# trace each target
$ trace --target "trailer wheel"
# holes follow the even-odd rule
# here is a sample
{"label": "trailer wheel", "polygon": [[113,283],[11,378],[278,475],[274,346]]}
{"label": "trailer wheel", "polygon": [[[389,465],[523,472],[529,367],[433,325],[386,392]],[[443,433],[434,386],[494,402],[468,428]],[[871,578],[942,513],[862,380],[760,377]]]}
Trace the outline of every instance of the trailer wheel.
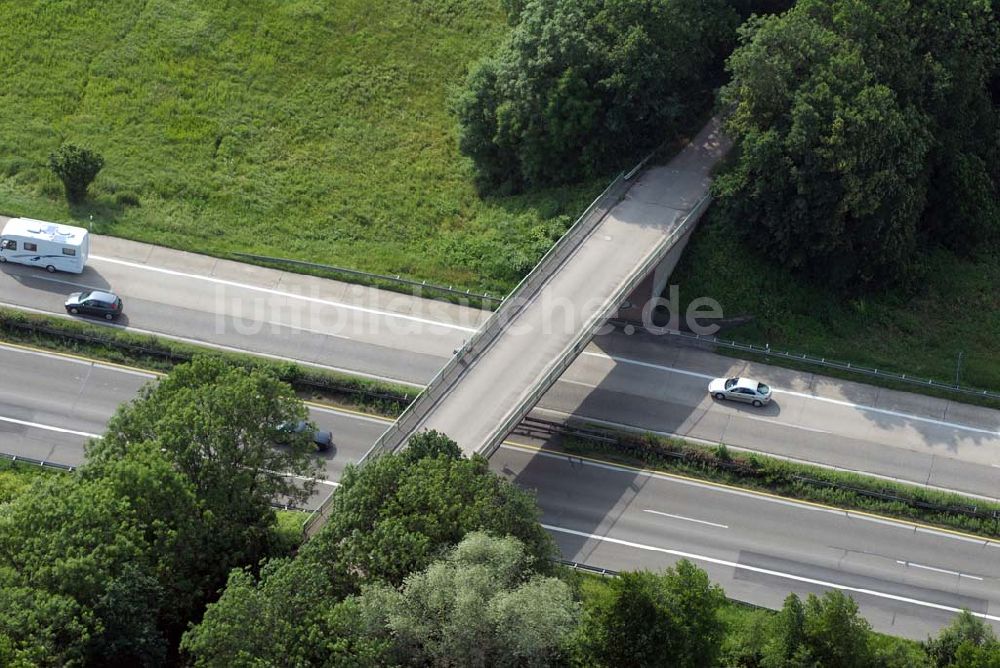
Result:
{"label": "trailer wheel", "polygon": [[53,265],[49,265],[47,266],[46,267],[46,271],[50,273],[55,273],[56,269]]}

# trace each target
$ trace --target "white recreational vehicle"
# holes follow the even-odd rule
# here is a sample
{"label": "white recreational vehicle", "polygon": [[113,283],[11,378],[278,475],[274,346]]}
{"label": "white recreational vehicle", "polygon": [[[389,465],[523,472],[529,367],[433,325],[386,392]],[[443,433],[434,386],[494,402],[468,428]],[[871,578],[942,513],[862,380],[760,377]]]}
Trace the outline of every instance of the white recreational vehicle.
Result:
{"label": "white recreational vehicle", "polygon": [[8,221],[0,235],[0,262],[10,262],[42,267],[51,273],[57,270],[81,274],[87,261],[89,252],[89,235],[87,229],[26,218],[13,218]]}

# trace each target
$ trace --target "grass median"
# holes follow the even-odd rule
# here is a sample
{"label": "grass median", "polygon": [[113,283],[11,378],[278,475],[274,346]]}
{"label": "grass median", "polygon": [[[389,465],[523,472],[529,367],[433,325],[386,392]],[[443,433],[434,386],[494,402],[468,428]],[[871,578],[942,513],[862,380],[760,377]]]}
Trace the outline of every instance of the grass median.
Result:
{"label": "grass median", "polygon": [[1000,537],[1000,504],[963,495],[780,459],[754,453],[735,452],[721,445],[715,447],[699,446],[683,440],[654,435],[589,429],[589,437],[569,435],[563,437],[559,447],[569,454],[593,457],[606,461],[682,475],[793,499],[880,515],[988,537]]}

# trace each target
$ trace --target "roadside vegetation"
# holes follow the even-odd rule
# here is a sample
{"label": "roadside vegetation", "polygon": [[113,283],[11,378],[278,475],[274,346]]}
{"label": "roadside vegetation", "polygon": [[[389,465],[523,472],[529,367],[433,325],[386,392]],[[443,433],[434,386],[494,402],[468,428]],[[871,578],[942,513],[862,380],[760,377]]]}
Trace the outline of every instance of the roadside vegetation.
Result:
{"label": "roadside vegetation", "polygon": [[[718,300],[726,317],[750,316],[751,322],[724,329],[718,336],[780,349],[953,383],[957,376],[962,385],[995,390],[1000,389],[1000,290],[1000,251],[981,250],[977,257],[964,259],[941,249],[922,259],[928,271],[920,284],[909,290],[872,292],[850,296],[832,285],[807,281],[747,245],[718,209],[712,208],[693,237],[670,281],[679,287],[682,314],[691,300],[704,295]],[[805,369],[831,375],[831,370],[805,365]],[[870,378],[853,375],[852,380],[876,382]],[[966,402],[962,395],[947,394],[948,398]],[[924,391],[908,384],[897,389]],[[786,363],[774,357],[766,362],[779,365]],[[742,280],[729,280],[735,271]]]}

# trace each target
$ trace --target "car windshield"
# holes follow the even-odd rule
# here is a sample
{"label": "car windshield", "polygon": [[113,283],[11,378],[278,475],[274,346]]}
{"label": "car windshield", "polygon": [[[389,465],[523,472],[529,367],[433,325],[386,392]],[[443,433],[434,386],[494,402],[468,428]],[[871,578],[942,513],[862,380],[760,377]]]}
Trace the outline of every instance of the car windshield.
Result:
{"label": "car windshield", "polygon": [[759,383],[757,389],[758,393],[762,395],[766,395],[770,393],[770,389],[769,386],[763,383]]}
{"label": "car windshield", "polygon": [[737,384],[738,380],[737,378],[731,378],[726,380],[725,385],[725,389],[728,390],[732,389],[736,384]]}
{"label": "car windshield", "polygon": [[85,291],[80,293],[79,298],[78,296],[79,301],[84,301],[90,298],[92,294],[92,291]]}

